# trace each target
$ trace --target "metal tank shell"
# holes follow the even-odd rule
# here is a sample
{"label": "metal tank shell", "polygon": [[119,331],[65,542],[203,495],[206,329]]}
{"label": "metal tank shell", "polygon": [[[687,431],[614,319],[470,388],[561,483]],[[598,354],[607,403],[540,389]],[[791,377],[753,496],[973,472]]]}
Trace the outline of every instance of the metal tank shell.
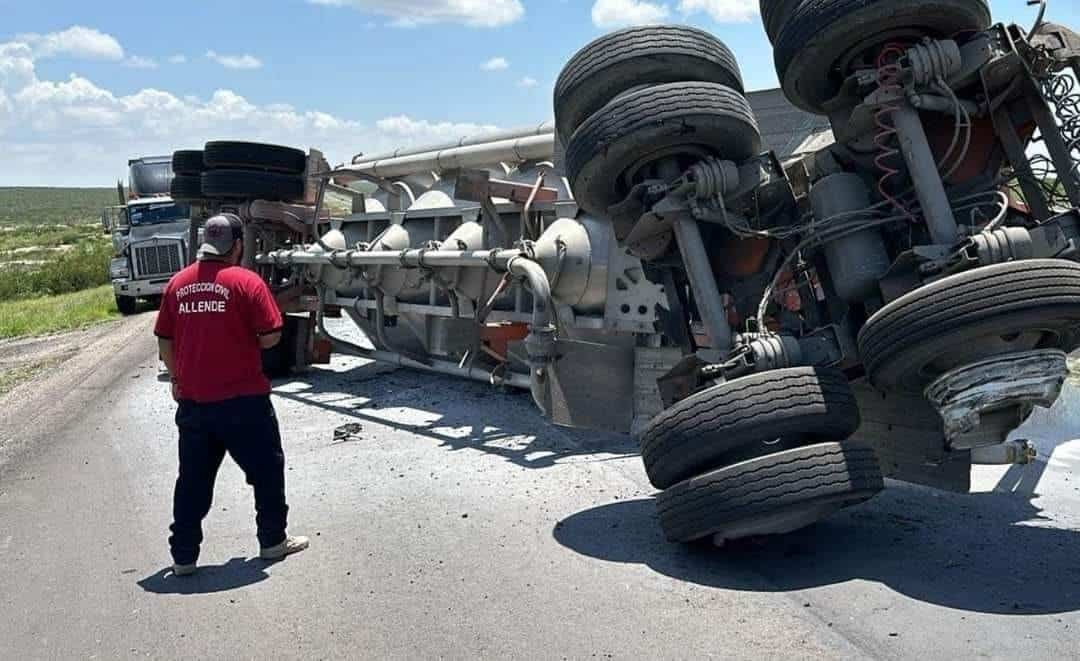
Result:
{"label": "metal tank shell", "polygon": [[544,270],[552,285],[552,298],[557,302],[569,306],[579,313],[602,312],[607,296],[607,283],[608,251],[611,241],[610,225],[583,215],[581,221],[564,217],[552,223],[535,243],[533,251],[536,260]]}
{"label": "metal tank shell", "polygon": [[[436,269],[442,282],[460,296],[472,301],[478,301],[487,297],[496,287],[500,276],[489,269],[458,267]],[[484,229],[479,223],[470,221],[463,223],[442,242],[442,247],[447,250],[461,250],[465,251],[480,250],[488,248],[484,240]]]}

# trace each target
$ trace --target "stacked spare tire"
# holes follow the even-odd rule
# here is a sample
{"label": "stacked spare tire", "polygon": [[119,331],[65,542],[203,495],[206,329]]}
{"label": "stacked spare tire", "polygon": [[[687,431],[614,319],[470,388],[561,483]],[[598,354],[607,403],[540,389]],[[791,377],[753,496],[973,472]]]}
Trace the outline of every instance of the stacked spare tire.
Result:
{"label": "stacked spare tire", "polygon": [[229,141],[214,141],[206,144],[203,150],[183,150],[174,152],[172,165],[175,175],[171,187],[172,198],[180,200],[206,200],[239,201],[258,199],[271,201],[294,202],[304,199],[305,183],[303,176],[307,162],[306,154],[299,149],[269,144]]}
{"label": "stacked spare tire", "polygon": [[[657,498],[660,522],[669,540],[683,542],[712,538],[718,542],[745,537],[788,532],[814,522],[843,507],[866,501],[883,488],[882,474],[873,448],[846,441],[860,425],[858,408],[845,374],[830,368],[803,367],[775,370],[716,384],[681,400],[652,420],[641,436],[642,456],[650,482],[663,492]],[[711,34],[681,25],[628,28],[602,37],[579,51],[564,68],[555,86],[554,104],[557,139],[565,148],[565,169],[577,202],[585,211],[602,216],[629,196],[633,187],[648,179],[672,179],[695,163],[711,157],[742,163],[761,152],[759,128],[744,93],[740,71],[732,52]],[[765,19],[782,24],[771,10]],[[794,4],[792,0],[769,5]]]}

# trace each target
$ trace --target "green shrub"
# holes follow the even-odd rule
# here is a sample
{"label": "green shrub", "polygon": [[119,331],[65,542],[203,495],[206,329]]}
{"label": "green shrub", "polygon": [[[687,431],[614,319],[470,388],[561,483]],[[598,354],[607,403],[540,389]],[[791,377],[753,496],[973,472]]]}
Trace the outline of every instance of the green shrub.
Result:
{"label": "green shrub", "polygon": [[82,242],[70,251],[58,254],[44,265],[31,267],[23,266],[8,267],[0,271],[0,301],[62,294],[92,288],[109,282],[109,262],[112,256],[112,246],[104,241]]}

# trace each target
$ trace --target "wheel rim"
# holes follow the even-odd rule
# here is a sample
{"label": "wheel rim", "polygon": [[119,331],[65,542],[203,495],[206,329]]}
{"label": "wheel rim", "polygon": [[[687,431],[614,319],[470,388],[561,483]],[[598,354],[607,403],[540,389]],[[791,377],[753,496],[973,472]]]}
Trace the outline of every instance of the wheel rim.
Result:
{"label": "wheel rim", "polygon": [[[953,369],[992,357],[1045,348],[1055,348],[1061,345],[1066,331],[1076,322],[1066,318],[1048,318],[1029,323],[1007,320],[986,319],[975,325],[954,329],[944,341],[936,342],[932,340],[904,348],[879,360],[870,362],[871,379],[879,386],[918,392],[930,382]],[[988,327],[983,333],[975,330],[978,326]]]}
{"label": "wheel rim", "polygon": [[678,172],[682,173],[692,165],[712,155],[711,151],[705,145],[691,144],[672,145],[666,148],[650,152],[628,166],[618,178],[624,188],[620,193],[625,197],[633,186],[647,179],[664,178],[662,171]]}
{"label": "wheel rim", "polygon": [[925,32],[917,29],[905,28],[899,28],[878,33],[870,37],[866,37],[853,45],[830,64],[829,69],[838,72],[841,81],[852,75],[859,69],[877,69],[877,64],[876,60],[883,47],[889,44],[898,44],[905,47],[918,43]]}
{"label": "wheel rim", "polygon": [[1060,331],[1048,328],[1038,329],[1028,329],[1003,333],[992,333],[970,340],[959,342],[942,351],[917,368],[920,376],[931,380],[955,368],[992,357],[1033,350],[1042,346],[1052,346],[1060,339]]}
{"label": "wheel rim", "polygon": [[862,2],[802,3],[799,11],[785,23],[774,41],[777,72],[786,95],[797,106],[812,113],[827,114],[826,109],[840,91],[844,77],[861,66],[875,67],[872,58],[888,42],[914,43],[925,37],[943,38],[964,31],[984,29],[989,26],[989,9],[979,0],[910,0],[901,4],[890,0],[863,0]]}

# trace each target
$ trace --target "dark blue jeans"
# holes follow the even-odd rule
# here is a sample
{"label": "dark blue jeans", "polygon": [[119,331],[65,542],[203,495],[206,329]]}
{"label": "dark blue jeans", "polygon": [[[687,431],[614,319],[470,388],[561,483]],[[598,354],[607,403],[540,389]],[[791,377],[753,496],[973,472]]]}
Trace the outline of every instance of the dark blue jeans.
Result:
{"label": "dark blue jeans", "polygon": [[258,538],[261,547],[275,546],[285,540],[288,509],[285,496],[284,458],[278,424],[269,395],[237,398],[209,404],[181,401],[176,416],[179,433],[179,472],[174,495],[174,520],[169,541],[174,561],[179,564],[195,563],[203,539],[202,522],[211,508],[216,476],[226,451],[243,471],[247,481],[254,489]]}

